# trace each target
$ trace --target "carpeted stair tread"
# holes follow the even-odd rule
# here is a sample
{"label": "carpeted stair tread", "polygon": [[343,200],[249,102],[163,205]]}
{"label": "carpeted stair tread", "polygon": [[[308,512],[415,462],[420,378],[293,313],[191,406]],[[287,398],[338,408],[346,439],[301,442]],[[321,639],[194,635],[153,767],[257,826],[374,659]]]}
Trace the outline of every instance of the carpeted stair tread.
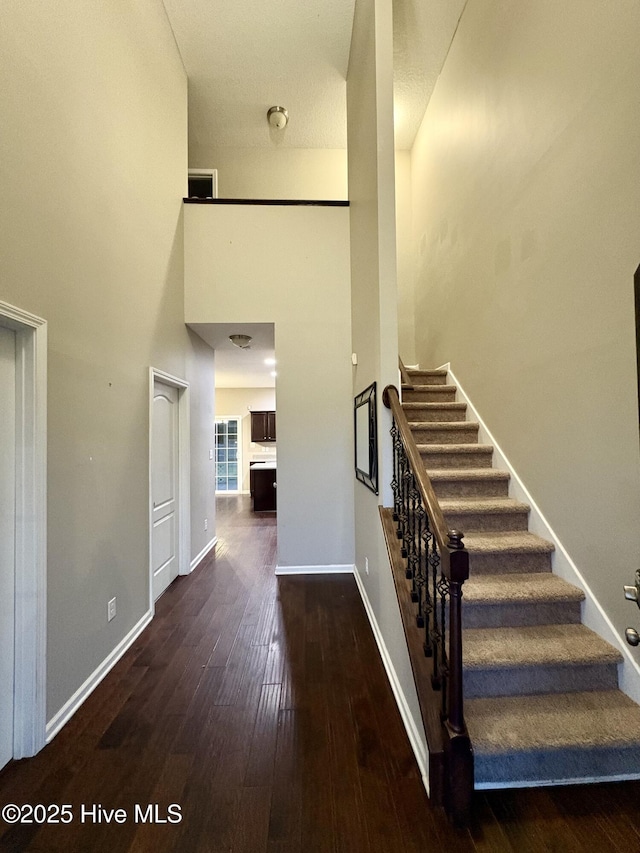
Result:
{"label": "carpeted stair tread", "polygon": [[428,469],[427,472],[430,479],[434,486],[441,482],[462,482],[475,480],[490,481],[508,482],[510,478],[509,473],[498,469],[490,468],[472,468],[450,469],[445,468],[443,469]]}
{"label": "carpeted stair tread", "polygon": [[[538,571],[511,573],[489,573],[473,572],[473,563],[471,563],[472,573],[470,579],[464,585],[462,604],[462,624],[464,629],[494,629],[521,626],[539,626],[551,624],[579,624],[581,620],[581,604],[585,597],[583,591],[549,572]],[[474,695],[487,695],[486,686],[478,685],[478,692]],[[502,688],[493,684],[493,691],[498,691]]]}
{"label": "carpeted stair tread", "polygon": [[478,430],[479,426],[477,422],[461,420],[459,421],[433,421],[429,422],[421,421],[408,421],[409,427],[426,431],[435,431],[439,429],[444,429],[454,431],[467,430]]}
{"label": "carpeted stair tread", "polygon": [[430,402],[412,401],[402,403],[403,409],[419,412],[427,412],[443,410],[458,412],[465,412],[467,407],[464,402],[448,402],[444,401],[434,403]]}
{"label": "carpeted stair tread", "polygon": [[464,540],[465,546],[470,553],[507,553],[516,555],[524,552],[535,553],[552,553],[555,549],[552,543],[545,539],[527,531],[507,531],[485,532],[476,531],[465,535]]}
{"label": "carpeted stair tread", "polygon": [[465,670],[480,668],[493,669],[550,665],[570,668],[582,664],[617,663],[623,659],[620,652],[592,631],[581,624],[548,625],[483,629],[464,629],[463,634],[463,665]]}
{"label": "carpeted stair tread", "polygon": [[640,746],[640,706],[619,690],[607,690],[559,694],[547,694],[471,699],[465,705],[465,717],[476,756],[484,754],[507,755],[513,751],[522,752],[537,750],[559,750],[575,747],[590,749],[601,747]]}
{"label": "carpeted stair tread", "polygon": [[441,499],[440,504],[443,512],[474,512],[478,511],[487,512],[508,512],[513,510],[518,511],[529,511],[529,505],[513,498],[489,498],[461,497],[459,498],[453,498]]}
{"label": "carpeted stair tread", "polygon": [[422,402],[440,403],[447,402],[455,402],[457,389],[455,385],[419,385],[411,386],[402,385],[402,395],[403,403]]}
{"label": "carpeted stair tread", "polygon": [[468,443],[477,444],[479,425],[471,421],[444,421],[438,422],[414,421],[408,423],[417,444],[451,444]]}
{"label": "carpeted stair tread", "polygon": [[426,444],[417,442],[418,451],[422,453],[435,454],[441,453],[444,454],[458,454],[462,456],[469,454],[479,453],[486,454],[490,456],[493,452],[493,446],[481,444]]}
{"label": "carpeted stair tread", "polygon": [[469,496],[486,497],[508,497],[510,477],[508,473],[488,467],[482,468],[469,468],[465,467],[458,468],[426,469],[437,496],[441,499]]}
{"label": "carpeted stair tread", "polygon": [[474,496],[466,497],[442,498],[439,502],[447,523],[460,529],[464,532],[478,530],[526,530],[528,523],[528,515],[530,507],[526,504],[509,497],[496,497],[482,498]]}
{"label": "carpeted stair tread", "polygon": [[544,602],[566,601],[579,602],[585,599],[584,591],[550,573],[523,573],[521,574],[508,574],[471,576],[464,586],[463,607],[467,603],[475,605],[490,605],[508,603],[527,603],[538,604]]}
{"label": "carpeted stair tread", "polygon": [[416,442],[417,448],[427,471],[434,469],[446,469],[491,468],[493,449],[492,445],[481,445],[474,440],[473,442],[461,443],[427,444]]}
{"label": "carpeted stair tread", "polygon": [[437,394],[445,394],[449,392],[457,392],[457,386],[448,384],[420,384],[416,383],[409,385],[402,385],[402,389],[408,391],[424,391],[422,392],[432,391]]}
{"label": "carpeted stair tread", "polygon": [[422,384],[440,384],[445,383],[449,372],[445,369],[422,370],[409,368],[406,372],[408,376],[411,380],[418,380]]}
{"label": "carpeted stair tread", "polygon": [[483,574],[540,573],[551,573],[551,557],[555,549],[552,543],[526,530],[516,531],[462,531],[465,532],[464,543],[470,555],[471,576]]}

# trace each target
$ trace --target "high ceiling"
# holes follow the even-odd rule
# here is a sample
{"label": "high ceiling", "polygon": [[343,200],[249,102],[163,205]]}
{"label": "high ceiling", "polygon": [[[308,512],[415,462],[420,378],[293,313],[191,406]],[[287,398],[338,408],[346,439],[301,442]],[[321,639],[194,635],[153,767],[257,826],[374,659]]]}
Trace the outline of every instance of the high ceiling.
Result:
{"label": "high ceiling", "polygon": [[355,0],[201,0],[164,0],[189,80],[189,133],[191,143],[216,147],[266,147],[272,143],[265,113],[271,105],[283,105],[290,113],[290,123],[277,140],[285,148],[346,148],[346,79]]}
{"label": "high ceiling", "polygon": [[[163,0],[188,77],[189,93],[189,142],[214,148],[293,148],[346,149],[346,85],[355,0],[172,0]],[[467,0],[393,0],[394,54],[394,109],[397,148],[411,148]],[[274,353],[273,326],[234,324],[233,328],[215,324],[193,327],[216,351],[216,383],[221,387],[263,387],[275,384],[263,361]],[[285,106],[291,119],[284,131],[271,131],[265,115],[271,105]],[[241,351],[229,344],[228,336],[232,332],[249,332],[255,337],[251,350]]]}
{"label": "high ceiling", "polygon": [[[346,148],[346,83],[355,0],[234,0],[163,0],[189,79],[189,141],[199,146],[249,148],[278,146],[293,148]],[[394,77],[397,147],[410,148],[445,58],[466,0],[394,0]],[[268,107],[279,104],[289,110],[290,120],[284,132],[271,131],[265,118]]]}

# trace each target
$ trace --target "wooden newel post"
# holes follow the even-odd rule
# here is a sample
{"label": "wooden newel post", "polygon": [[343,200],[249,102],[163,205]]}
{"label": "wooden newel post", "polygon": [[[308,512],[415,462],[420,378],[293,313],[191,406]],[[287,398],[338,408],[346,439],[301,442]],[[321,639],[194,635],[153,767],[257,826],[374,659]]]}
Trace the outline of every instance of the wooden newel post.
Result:
{"label": "wooden newel post", "polygon": [[448,688],[448,717],[445,723],[448,736],[447,759],[448,766],[447,795],[447,810],[456,824],[464,825],[469,821],[474,780],[473,761],[473,752],[464,719],[461,610],[462,604],[462,585],[469,577],[469,556],[462,541],[463,533],[450,529],[448,546],[449,554],[447,577],[449,584],[449,665]]}
{"label": "wooden newel post", "polygon": [[462,596],[462,584],[469,578],[469,556],[462,541],[463,533],[452,529],[448,532],[449,542],[449,637],[450,643],[449,656],[448,703],[448,718],[451,729],[458,734],[465,731],[463,704],[462,663],[462,627],[461,618]]}

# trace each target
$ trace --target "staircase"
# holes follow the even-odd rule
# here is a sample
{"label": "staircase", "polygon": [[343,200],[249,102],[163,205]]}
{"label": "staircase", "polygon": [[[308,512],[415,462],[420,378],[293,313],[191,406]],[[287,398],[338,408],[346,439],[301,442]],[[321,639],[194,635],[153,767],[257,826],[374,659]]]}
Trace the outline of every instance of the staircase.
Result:
{"label": "staircase", "polygon": [[474,752],[475,788],[566,783],[640,776],[640,707],[618,689],[617,669],[622,657],[618,650],[580,623],[583,592],[551,573],[552,544],[528,531],[528,506],[509,497],[509,474],[492,468],[492,446],[478,444],[478,424],[466,420],[466,404],[456,402],[456,387],[448,384],[446,370],[408,371],[410,383],[402,386],[402,406],[448,525],[463,531],[470,562],[470,578],[464,585],[462,620],[465,717]]}

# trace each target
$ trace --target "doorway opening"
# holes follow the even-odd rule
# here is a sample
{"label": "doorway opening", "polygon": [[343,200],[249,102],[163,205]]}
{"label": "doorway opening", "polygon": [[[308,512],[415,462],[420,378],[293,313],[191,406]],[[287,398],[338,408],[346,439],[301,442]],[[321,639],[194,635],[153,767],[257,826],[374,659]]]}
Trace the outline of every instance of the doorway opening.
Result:
{"label": "doorway opening", "polygon": [[[231,500],[234,495],[249,496],[249,511],[262,511],[254,505],[254,486],[257,478],[267,474],[272,477],[271,490],[273,494],[277,470],[276,415],[276,366],[275,323],[240,323],[192,323],[188,324],[215,352],[215,476],[216,506]],[[256,425],[262,416],[265,424],[272,424],[272,428],[259,432]]]}
{"label": "doorway opening", "polygon": [[0,489],[0,517],[5,519],[0,538],[0,594],[4,600],[0,616],[3,653],[2,677],[0,684],[0,763],[33,755],[44,746],[46,739],[46,424],[47,326],[45,320],[6,303],[0,302],[0,382],[2,386],[4,421],[0,430],[0,474],[3,485]]}

